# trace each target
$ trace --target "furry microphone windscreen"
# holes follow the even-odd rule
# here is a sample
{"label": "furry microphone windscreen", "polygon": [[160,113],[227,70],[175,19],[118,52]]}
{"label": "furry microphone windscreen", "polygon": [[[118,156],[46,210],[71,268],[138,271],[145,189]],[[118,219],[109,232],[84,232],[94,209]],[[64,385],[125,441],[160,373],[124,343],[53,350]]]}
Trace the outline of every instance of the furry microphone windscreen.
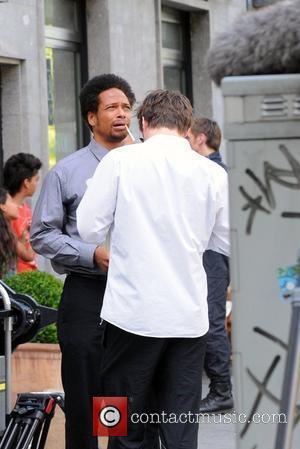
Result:
{"label": "furry microphone windscreen", "polygon": [[207,60],[207,67],[210,75],[216,84],[220,85],[222,78],[226,76],[254,75],[271,74],[300,73],[300,0],[287,0],[264,8],[258,11],[245,13],[235,22],[228,31],[219,35],[216,39],[208,53]]}

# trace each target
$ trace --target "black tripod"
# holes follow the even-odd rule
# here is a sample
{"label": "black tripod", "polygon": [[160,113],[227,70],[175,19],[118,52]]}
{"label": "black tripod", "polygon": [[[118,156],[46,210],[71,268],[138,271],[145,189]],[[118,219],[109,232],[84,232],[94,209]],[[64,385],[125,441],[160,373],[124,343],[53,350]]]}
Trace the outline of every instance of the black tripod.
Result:
{"label": "black tripod", "polygon": [[9,416],[9,422],[1,441],[0,445],[0,449],[26,449],[30,446],[31,449],[44,449],[51,421],[54,415],[56,403],[64,410],[64,401],[61,393],[23,393],[18,395],[15,406]]}

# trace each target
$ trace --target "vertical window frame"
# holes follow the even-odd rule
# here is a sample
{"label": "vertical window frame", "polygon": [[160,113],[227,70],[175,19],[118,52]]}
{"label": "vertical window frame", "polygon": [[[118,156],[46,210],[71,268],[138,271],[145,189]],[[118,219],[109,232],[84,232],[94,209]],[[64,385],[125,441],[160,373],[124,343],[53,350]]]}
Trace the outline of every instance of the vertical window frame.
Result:
{"label": "vertical window frame", "polygon": [[161,26],[163,30],[163,23],[166,22],[179,24],[182,28],[182,51],[167,48],[163,46],[163,40],[161,43],[162,46],[161,51],[161,59],[163,78],[163,84],[165,87],[164,72],[164,67],[176,67],[182,72],[181,75],[185,77],[184,86],[184,93],[193,103],[192,80],[191,44],[190,33],[190,15],[188,11],[184,11],[162,5],[161,16]]}
{"label": "vertical window frame", "polygon": [[76,136],[77,148],[80,148],[86,144],[90,138],[90,133],[83,125],[78,97],[81,88],[87,79],[87,47],[86,43],[87,39],[86,32],[86,15],[85,0],[76,0],[77,9],[76,22],[75,27],[77,26],[78,31],[58,27],[49,25],[45,25],[45,48],[52,48],[52,49],[69,51],[74,53],[75,73],[74,81],[75,83],[75,88],[76,120]]}

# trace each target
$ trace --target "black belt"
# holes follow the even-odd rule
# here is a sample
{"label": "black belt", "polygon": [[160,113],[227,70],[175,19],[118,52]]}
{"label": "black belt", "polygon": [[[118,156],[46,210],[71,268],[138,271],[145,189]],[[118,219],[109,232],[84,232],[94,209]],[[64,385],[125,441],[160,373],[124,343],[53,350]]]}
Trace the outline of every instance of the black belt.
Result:
{"label": "black belt", "polygon": [[105,280],[107,279],[107,275],[103,274],[95,274],[71,272],[67,274],[67,276],[74,277],[82,277],[86,279],[86,278],[96,280]]}

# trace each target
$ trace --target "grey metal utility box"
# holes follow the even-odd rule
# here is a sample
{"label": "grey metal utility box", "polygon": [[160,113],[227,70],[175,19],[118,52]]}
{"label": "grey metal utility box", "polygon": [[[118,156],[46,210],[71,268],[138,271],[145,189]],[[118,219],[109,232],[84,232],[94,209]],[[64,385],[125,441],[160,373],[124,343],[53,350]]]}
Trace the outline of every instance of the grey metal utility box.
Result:
{"label": "grey metal utility box", "polygon": [[[238,421],[237,449],[274,449],[278,420],[284,420],[284,416],[278,416],[285,363],[291,312],[291,305],[280,299],[278,283],[276,277],[276,268],[296,264],[297,252],[300,247],[300,75],[264,75],[260,76],[224,78],[222,84],[225,118],[225,135],[228,153],[232,255],[231,262],[231,274],[233,289],[233,352],[236,414],[232,417]],[[300,407],[296,410],[293,449],[300,448]]]}

